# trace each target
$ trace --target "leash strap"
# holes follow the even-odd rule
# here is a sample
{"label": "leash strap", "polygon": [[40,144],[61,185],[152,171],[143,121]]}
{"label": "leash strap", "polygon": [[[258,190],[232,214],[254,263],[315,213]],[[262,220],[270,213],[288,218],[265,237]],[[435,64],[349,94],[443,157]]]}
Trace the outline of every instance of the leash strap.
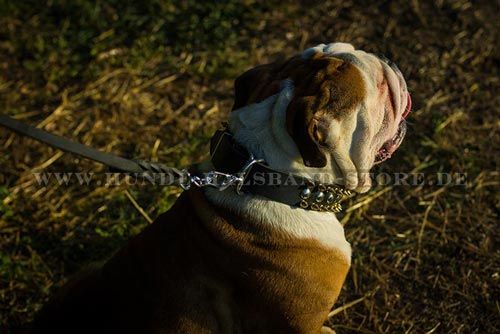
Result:
{"label": "leash strap", "polygon": [[193,175],[186,169],[181,170],[161,164],[139,159],[132,160],[113,155],[47,132],[43,130],[33,127],[0,113],[0,125],[26,136],[66,152],[76,154],[85,158],[96,161],[108,166],[112,171],[129,173],[136,177],[144,177],[159,183],[164,186],[178,186],[187,191],[193,185],[199,187],[214,187],[221,190],[242,184],[244,177],[243,172],[236,175],[215,171],[211,171],[201,176]]}
{"label": "leash strap", "polygon": [[85,158],[93,160],[109,166],[113,170],[130,173],[153,173],[170,172],[172,169],[163,165],[141,160],[132,160],[113,155],[67,139],[47,132],[43,130],[33,127],[0,113],[0,124],[20,134],[31,138],[67,152],[79,155]]}

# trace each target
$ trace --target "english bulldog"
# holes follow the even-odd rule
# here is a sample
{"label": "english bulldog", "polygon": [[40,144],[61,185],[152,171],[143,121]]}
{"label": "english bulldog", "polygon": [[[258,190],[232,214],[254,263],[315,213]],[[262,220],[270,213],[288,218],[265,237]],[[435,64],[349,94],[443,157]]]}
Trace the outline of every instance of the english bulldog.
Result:
{"label": "english bulldog", "polygon": [[349,43],[320,44],[284,61],[258,66],[241,75],[235,82],[235,102],[226,129],[218,132],[212,141],[211,158],[197,167],[198,175],[210,175],[208,182],[220,188],[192,188],[181,195],[173,207],[101,265],[90,268],[65,285],[41,311],[33,326],[33,333],[90,333],[237,334],[252,333],[315,334],[332,332],[323,325],[340,291],[350,266],[351,249],[335,213],[340,210],[339,201],[352,192],[364,193],[371,187],[369,171],[372,166],[385,160],[399,147],[405,133],[405,118],[411,109],[411,101],[403,75],[394,63],[382,57],[356,49]]}

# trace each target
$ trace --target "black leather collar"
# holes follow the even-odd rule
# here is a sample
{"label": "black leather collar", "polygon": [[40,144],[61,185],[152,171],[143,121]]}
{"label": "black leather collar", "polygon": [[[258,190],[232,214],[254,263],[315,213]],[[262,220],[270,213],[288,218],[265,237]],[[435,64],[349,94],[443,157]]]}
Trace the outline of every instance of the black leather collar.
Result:
{"label": "black leather collar", "polygon": [[[256,162],[249,167],[244,174],[244,180],[240,190],[244,193],[258,195],[280,203],[309,210],[318,211],[340,212],[342,208],[340,203],[353,192],[335,184],[323,184],[317,181],[274,169],[261,162]],[[239,174],[248,164],[252,157],[246,149],[235,141],[231,133],[226,130],[217,130],[211,140],[210,152],[213,165],[218,172],[229,174]]]}

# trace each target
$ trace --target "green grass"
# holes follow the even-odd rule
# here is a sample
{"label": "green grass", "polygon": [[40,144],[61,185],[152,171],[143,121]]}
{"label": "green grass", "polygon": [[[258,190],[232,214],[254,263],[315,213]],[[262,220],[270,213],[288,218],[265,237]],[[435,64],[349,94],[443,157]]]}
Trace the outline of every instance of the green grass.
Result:
{"label": "green grass", "polygon": [[[412,2],[347,2],[334,0],[312,3],[243,1],[76,1],[0,1],[0,111],[56,133],[121,156],[151,159],[182,168],[206,158],[210,134],[227,118],[233,99],[232,84],[236,76],[252,66],[299,53],[304,47],[335,40],[350,42],[363,49],[384,53],[395,61],[408,79],[414,103],[410,127],[403,145],[391,160],[374,170],[382,172],[422,171],[427,181],[435,181],[438,172],[467,172],[467,186],[404,186],[387,189],[380,186],[348,203],[361,206],[342,217],[354,252],[352,268],[336,307],[347,307],[329,321],[338,333],[493,333],[499,330],[500,316],[500,262],[498,220],[500,198],[498,194],[499,138],[499,59],[495,50],[500,34],[493,4],[473,4],[467,1]],[[150,219],[169,208],[179,193],[178,189],[135,185],[111,187],[96,184],[40,187],[32,176],[39,166],[43,171],[91,171],[99,175],[107,170],[101,165],[64,154],[0,128],[0,332],[5,333],[17,325],[29,321],[54,290],[86,264],[104,258],[148,223],[126,195],[127,190]]]}

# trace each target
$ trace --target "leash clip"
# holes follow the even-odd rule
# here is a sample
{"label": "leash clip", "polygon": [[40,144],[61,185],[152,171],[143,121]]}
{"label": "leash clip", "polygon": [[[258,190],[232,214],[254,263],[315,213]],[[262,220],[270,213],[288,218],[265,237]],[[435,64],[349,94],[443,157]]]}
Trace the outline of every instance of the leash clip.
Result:
{"label": "leash clip", "polygon": [[241,189],[244,184],[244,181],[250,170],[253,165],[265,161],[262,159],[256,159],[251,153],[249,159],[237,174],[229,174],[216,171],[209,171],[202,176],[192,175],[186,169],[182,170],[182,176],[179,185],[183,190],[189,190],[192,184],[199,188],[208,187],[212,187],[222,191],[234,185],[238,194],[242,194]]}
{"label": "leash clip", "polygon": [[191,184],[201,188],[206,187],[213,187],[221,191],[222,191],[230,187],[243,181],[240,176],[214,171],[209,171],[202,177],[194,175],[188,175],[188,182],[180,185],[184,190],[188,190]]}

